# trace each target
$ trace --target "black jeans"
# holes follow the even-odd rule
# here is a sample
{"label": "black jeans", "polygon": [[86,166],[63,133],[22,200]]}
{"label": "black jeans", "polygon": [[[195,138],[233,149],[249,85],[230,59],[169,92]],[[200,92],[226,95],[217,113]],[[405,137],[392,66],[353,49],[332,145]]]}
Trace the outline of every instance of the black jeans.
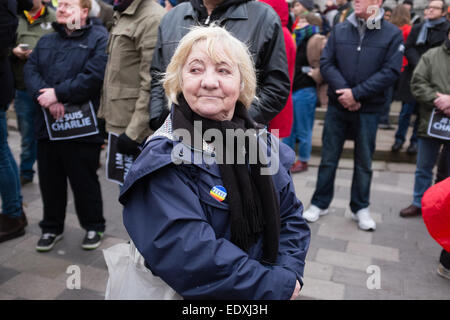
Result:
{"label": "black jeans", "polygon": [[105,220],[103,216],[103,205],[100,185],[97,174],[101,146],[97,144],[85,143],[73,141],[56,141],[38,140],[37,157],[39,181],[43,204],[43,219],[39,225],[44,233],[50,233],[59,234],[63,232],[67,201],[67,178],[73,192],[75,208],[82,229],[103,232],[105,228]]}

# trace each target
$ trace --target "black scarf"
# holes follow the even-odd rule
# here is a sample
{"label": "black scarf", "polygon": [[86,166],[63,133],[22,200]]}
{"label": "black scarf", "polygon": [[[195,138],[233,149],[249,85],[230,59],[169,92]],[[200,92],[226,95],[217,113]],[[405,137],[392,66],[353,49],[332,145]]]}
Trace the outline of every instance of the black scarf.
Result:
{"label": "black scarf", "polygon": [[[248,158],[245,164],[238,164],[236,160],[238,152],[244,148],[248,154],[250,139],[246,137],[244,145],[237,145],[240,139],[234,139],[234,160],[231,165],[225,160],[231,151],[224,148],[223,152],[216,147],[217,159],[223,159],[222,164],[218,164],[222,179],[227,192],[227,197],[231,218],[231,241],[240,248],[247,252],[262,234],[263,238],[263,254],[260,262],[268,264],[274,264],[277,258],[279,242],[280,224],[280,208],[272,177],[268,175],[261,175],[262,162],[259,158],[256,164],[248,164]],[[243,129],[259,129],[258,125],[250,118],[246,109],[239,101],[236,105],[234,115],[231,121],[216,121],[204,118],[193,112],[182,94],[178,98],[179,104],[172,107],[172,124],[173,130],[180,129],[185,129],[189,131],[193,140],[194,134],[194,121],[202,121],[202,133],[196,133],[202,135],[207,129],[217,129],[221,131],[223,138],[223,145],[228,147],[226,129]],[[182,141],[193,146],[193,142]]]}

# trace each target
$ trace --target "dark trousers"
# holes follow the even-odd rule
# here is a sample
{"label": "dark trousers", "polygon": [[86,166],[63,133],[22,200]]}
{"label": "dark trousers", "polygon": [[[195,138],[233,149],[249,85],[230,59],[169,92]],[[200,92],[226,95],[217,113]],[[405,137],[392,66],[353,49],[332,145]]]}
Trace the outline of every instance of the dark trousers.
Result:
{"label": "dark trousers", "polygon": [[379,115],[374,113],[365,113],[344,111],[330,105],[327,110],[322,137],[322,151],[316,186],[311,202],[314,205],[322,209],[328,208],[333,199],[334,191],[334,184],[336,172],[344,144],[349,132],[353,132],[353,137],[355,142],[354,153],[354,166],[351,190],[351,194],[350,209],[355,213],[361,209],[369,207],[370,190],[372,175],[372,158],[375,147],[376,135]]}
{"label": "dark trousers", "polygon": [[103,216],[103,208],[100,184],[96,172],[99,166],[99,158],[101,149],[100,145],[73,141],[55,141],[39,140],[38,144],[37,157],[39,181],[43,204],[43,219],[39,224],[43,233],[50,233],[59,234],[63,232],[67,201],[67,180],[69,180],[73,193],[76,212],[82,229],[103,232],[105,228],[105,220]]}

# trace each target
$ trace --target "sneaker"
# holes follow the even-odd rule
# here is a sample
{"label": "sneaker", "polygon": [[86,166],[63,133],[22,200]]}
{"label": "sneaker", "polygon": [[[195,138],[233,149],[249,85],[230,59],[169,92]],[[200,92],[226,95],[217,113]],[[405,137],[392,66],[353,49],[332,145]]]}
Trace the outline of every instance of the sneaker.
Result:
{"label": "sneaker", "polygon": [[311,204],[307,211],[304,211],[303,214],[303,218],[309,222],[314,222],[318,220],[320,216],[328,214],[328,209],[321,209],[316,206]]}
{"label": "sneaker", "polygon": [[293,173],[298,173],[303,172],[308,170],[308,164],[309,163],[298,160],[291,166],[290,170],[292,174]]}
{"label": "sneaker", "polygon": [[359,209],[357,213],[352,216],[353,220],[357,221],[358,223],[359,228],[365,231],[374,231],[376,228],[376,224],[375,222],[370,215],[368,208],[363,208],[365,209]]}
{"label": "sneaker", "polygon": [[92,231],[92,230],[87,232],[85,237],[82,243],[82,248],[86,250],[91,250],[95,249],[100,246],[102,237],[103,237],[103,233],[102,232]]}
{"label": "sneaker", "polygon": [[441,263],[440,263],[437,270],[438,275],[439,275],[449,280],[450,280],[450,269],[445,268]]}
{"label": "sneaker", "polygon": [[57,234],[48,233],[44,233],[39,240],[36,247],[36,250],[40,252],[47,252],[51,250],[55,245],[58,241],[62,239],[62,234],[56,235]]}

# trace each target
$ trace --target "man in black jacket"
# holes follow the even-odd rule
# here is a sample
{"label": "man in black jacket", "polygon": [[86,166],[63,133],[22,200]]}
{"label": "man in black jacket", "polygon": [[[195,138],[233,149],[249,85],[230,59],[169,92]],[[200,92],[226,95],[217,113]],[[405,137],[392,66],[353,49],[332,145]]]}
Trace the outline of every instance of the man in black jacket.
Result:
{"label": "man in black jacket", "polygon": [[0,194],[2,202],[2,211],[0,214],[0,242],[12,239],[24,235],[27,222],[26,218],[22,208],[22,202],[21,189],[17,165],[9,148],[7,138],[7,132],[6,111],[14,95],[14,83],[12,71],[8,56],[11,49],[15,43],[15,35],[18,24],[17,14],[17,10],[27,10],[31,9],[33,5],[32,1],[22,0],[17,2],[14,0],[0,0],[0,107]]}
{"label": "man in black jacket", "polygon": [[52,116],[47,114],[47,121],[50,117],[76,120],[80,111],[69,113],[65,116],[67,105],[81,105],[91,101],[94,109],[98,109],[99,101],[107,59],[106,48],[108,37],[106,29],[102,26],[93,25],[87,18],[90,7],[90,0],[59,0],[56,15],[57,22],[52,24],[56,32],[41,37],[25,66],[25,82],[29,95],[41,106],[36,115],[36,136],[38,140],[37,155],[39,183],[43,202],[43,219],[39,224],[42,230],[42,235],[36,247],[37,251],[49,251],[62,236],[64,228],[65,213],[67,201],[67,178],[73,192],[76,212],[82,228],[87,231],[81,247],[86,250],[98,248],[105,226],[100,185],[97,174],[100,153],[103,140],[99,133],[65,140],[50,140],[50,126],[46,125],[44,114],[46,108]]}
{"label": "man in black jacket", "polygon": [[287,62],[281,23],[275,11],[269,6],[258,1],[240,0],[191,0],[188,2],[179,4],[167,13],[163,18],[159,27],[158,38],[150,70],[151,74],[151,95],[149,104],[150,112],[150,126],[154,131],[162,124],[169,112],[164,91],[160,82],[162,74],[166,69],[177,46],[180,39],[188,32],[190,27],[197,25],[208,25],[213,22],[224,27],[240,40],[247,44],[255,62],[258,78],[257,95],[259,99],[254,101],[249,112],[254,120],[265,125],[279,113],[286,103],[290,89],[290,82],[288,74]]}
{"label": "man in black jacket", "polygon": [[366,231],[375,230],[376,225],[369,212],[369,203],[372,172],[371,166],[378,124],[378,118],[386,99],[384,92],[393,84],[400,73],[403,56],[403,40],[400,30],[395,26],[383,20],[384,10],[379,8],[374,19],[372,15],[374,6],[380,8],[382,0],[354,0],[355,12],[345,21],[335,26],[328,40],[321,57],[320,71],[324,79],[329,85],[328,91],[329,101],[322,137],[322,155],[316,187],[309,209],[302,216],[309,222],[315,222],[320,216],[328,213],[328,208],[333,198],[335,176],[342,149],[348,133],[352,132],[355,143],[354,150],[354,170],[351,191],[350,206],[354,220],[358,221],[359,228]]}

